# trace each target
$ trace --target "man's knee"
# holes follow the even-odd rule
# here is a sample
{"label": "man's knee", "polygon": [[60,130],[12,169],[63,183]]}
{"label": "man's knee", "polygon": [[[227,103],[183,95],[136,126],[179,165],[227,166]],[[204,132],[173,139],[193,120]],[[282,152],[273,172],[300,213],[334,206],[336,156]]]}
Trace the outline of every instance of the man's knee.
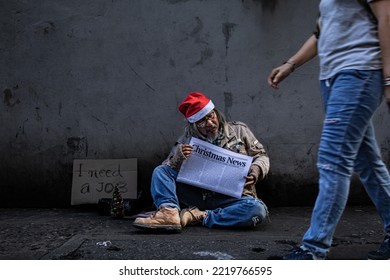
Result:
{"label": "man's knee", "polygon": [[268,211],[266,206],[261,200],[257,199],[248,199],[246,202],[248,209],[248,213],[252,221],[253,225],[254,226],[255,226],[260,223],[262,223],[264,219],[265,220],[268,215]]}
{"label": "man's knee", "polygon": [[160,165],[156,167],[155,168],[153,171],[152,176],[154,178],[170,177],[175,178],[176,172],[170,167],[166,165]]}

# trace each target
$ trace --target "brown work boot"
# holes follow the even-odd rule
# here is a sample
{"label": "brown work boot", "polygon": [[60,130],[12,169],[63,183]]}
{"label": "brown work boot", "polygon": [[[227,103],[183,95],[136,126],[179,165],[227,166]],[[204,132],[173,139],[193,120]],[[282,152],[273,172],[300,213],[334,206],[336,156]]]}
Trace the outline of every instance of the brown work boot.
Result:
{"label": "brown work boot", "polygon": [[179,213],[178,209],[164,206],[162,206],[149,217],[145,218],[136,218],[132,225],[136,227],[145,230],[154,230],[158,229],[165,230],[180,231],[182,227],[181,228]]}
{"label": "brown work boot", "polygon": [[201,224],[205,216],[207,216],[207,214],[205,211],[201,211],[196,207],[190,207],[192,208],[187,208],[182,210],[180,214],[180,218],[181,226],[183,227],[191,225]]}

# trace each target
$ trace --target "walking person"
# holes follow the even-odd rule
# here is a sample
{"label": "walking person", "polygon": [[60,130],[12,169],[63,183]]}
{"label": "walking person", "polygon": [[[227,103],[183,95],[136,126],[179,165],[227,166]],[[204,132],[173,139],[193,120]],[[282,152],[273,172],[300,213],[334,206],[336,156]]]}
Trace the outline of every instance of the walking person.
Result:
{"label": "walking person", "polygon": [[374,131],[372,119],[384,96],[390,110],[390,0],[321,0],[319,6],[320,14],[318,31],[310,37],[296,53],[282,65],[272,70],[268,78],[268,84],[277,90],[280,83],[297,68],[318,55],[320,63],[320,85],[325,113],[325,118],[319,148],[317,166],[319,170],[319,191],[312,214],[310,226],[303,237],[302,245],[283,258],[300,260],[321,259],[327,258],[336,227],[346,206],[353,170],[358,174],[368,194],[376,208],[384,224],[385,238],[379,249],[368,253],[367,259],[390,259],[390,178],[388,170],[381,158]]}

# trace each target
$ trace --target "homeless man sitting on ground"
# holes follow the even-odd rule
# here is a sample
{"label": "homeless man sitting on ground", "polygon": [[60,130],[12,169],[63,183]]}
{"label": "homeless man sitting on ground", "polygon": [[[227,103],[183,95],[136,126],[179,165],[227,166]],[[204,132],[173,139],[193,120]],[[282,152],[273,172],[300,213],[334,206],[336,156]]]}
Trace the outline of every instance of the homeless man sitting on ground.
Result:
{"label": "homeless man sitting on ground", "polygon": [[[179,109],[184,115],[188,121],[184,134],[177,141],[166,160],[154,170],[151,181],[151,194],[157,209],[152,216],[145,218],[137,218],[133,224],[137,228],[149,230],[158,229],[180,231],[183,227],[200,223],[207,227],[233,227],[250,228],[263,221],[268,215],[267,207],[257,196],[255,186],[256,182],[265,177],[269,169],[269,159],[262,145],[244,123],[235,121],[227,122],[221,112],[214,108],[213,102],[202,93],[194,92],[189,94],[183,102],[179,105]],[[249,172],[245,179],[245,184],[241,198],[236,198],[185,184],[176,181],[182,162],[192,154],[192,146],[188,144],[192,136],[215,145],[235,152],[253,157]],[[181,206],[188,207],[180,211]]]}

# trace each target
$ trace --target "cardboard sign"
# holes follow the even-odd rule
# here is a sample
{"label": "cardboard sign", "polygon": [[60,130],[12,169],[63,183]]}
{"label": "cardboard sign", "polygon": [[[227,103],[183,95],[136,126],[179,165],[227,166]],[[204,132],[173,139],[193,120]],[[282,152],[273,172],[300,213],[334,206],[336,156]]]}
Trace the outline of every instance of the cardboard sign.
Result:
{"label": "cardboard sign", "polygon": [[97,204],[100,198],[110,198],[112,197],[115,186],[117,186],[123,198],[136,199],[137,197],[137,158],[132,158],[130,159],[106,159],[102,160],[90,159],[76,159],[73,163],[73,176],[71,200],[71,205],[88,204]]}

